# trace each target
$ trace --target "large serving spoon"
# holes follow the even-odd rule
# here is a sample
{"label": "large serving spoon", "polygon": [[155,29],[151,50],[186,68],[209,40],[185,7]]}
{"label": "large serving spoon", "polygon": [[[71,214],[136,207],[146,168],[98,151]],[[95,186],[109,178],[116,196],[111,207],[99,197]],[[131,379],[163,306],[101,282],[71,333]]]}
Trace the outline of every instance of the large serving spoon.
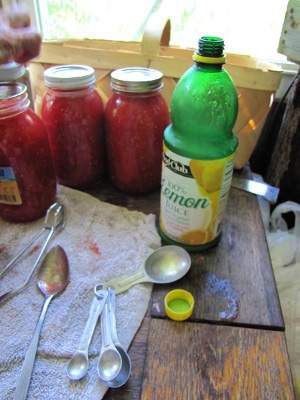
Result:
{"label": "large serving spoon", "polygon": [[110,286],[114,286],[116,295],[127,290],[134,285],[144,282],[149,282],[161,284],[170,283],[178,280],[186,274],[190,268],[191,264],[191,259],[186,250],[178,246],[171,245],[161,247],[154,251],[136,271],[130,274],[121,276],[107,282],[103,285],[103,289],[106,289]]}
{"label": "large serving spoon", "polygon": [[14,400],[21,400],[26,399],[31,379],[32,372],[34,364],[41,330],[49,303],[55,295],[64,290],[68,283],[69,279],[69,266],[67,257],[62,247],[58,246],[54,246],[49,252],[44,259],[38,272],[38,280],[37,284],[40,290],[44,294],[45,298],[41,313],[36,326],[31,342],[27,351],[14,397]]}
{"label": "large serving spoon", "polygon": [[[29,282],[36,269],[43,254],[51,238],[55,231],[61,231],[64,229],[66,218],[66,213],[63,204],[56,203],[49,208],[46,217],[46,224],[41,231],[41,233],[46,229],[50,230],[47,237],[34,264],[31,270],[24,283],[0,296],[0,303],[7,300],[26,286]],[[4,269],[1,273],[2,274],[21,256],[28,247],[27,245],[24,250],[15,257]],[[29,243],[32,244],[33,240]],[[33,239],[35,240],[38,236]]]}
{"label": "large serving spoon", "polygon": [[78,349],[74,354],[69,363],[67,367],[67,374],[70,379],[74,380],[78,380],[82,378],[86,374],[89,365],[88,352],[93,333],[98,320],[106,301],[108,295],[107,291],[102,290],[98,290],[97,295],[94,296],[92,303],[90,307],[89,315]]}
{"label": "large serving spoon", "polygon": [[108,316],[108,306],[107,301],[103,309],[101,316],[101,324],[102,344],[99,358],[97,367],[97,371],[100,378],[104,381],[110,381],[117,377],[121,369],[122,365],[122,360],[120,354],[116,348],[112,340],[110,322]]}
{"label": "large serving spoon", "polygon": [[115,310],[115,291],[113,287],[109,286],[108,289],[108,308],[112,339],[114,344],[120,355],[122,360],[122,366],[120,371],[118,375],[113,379],[106,382],[107,385],[111,388],[116,388],[120,387],[126,383],[130,375],[131,371],[131,361],[129,356],[127,352],[120,342],[117,333],[116,321]]}

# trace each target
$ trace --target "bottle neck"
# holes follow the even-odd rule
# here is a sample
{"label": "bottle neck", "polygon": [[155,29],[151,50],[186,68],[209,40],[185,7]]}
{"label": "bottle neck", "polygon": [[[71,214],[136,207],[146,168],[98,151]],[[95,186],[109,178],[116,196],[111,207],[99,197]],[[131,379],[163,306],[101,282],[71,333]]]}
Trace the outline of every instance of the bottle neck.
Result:
{"label": "bottle neck", "polygon": [[24,84],[16,83],[11,83],[5,82],[7,83],[0,83],[0,119],[2,119],[16,115],[21,113],[26,110],[30,106],[30,102],[28,98],[27,89]]}
{"label": "bottle neck", "polygon": [[218,72],[223,70],[223,64],[212,64],[202,63],[196,62],[195,67],[196,69],[208,72]]}

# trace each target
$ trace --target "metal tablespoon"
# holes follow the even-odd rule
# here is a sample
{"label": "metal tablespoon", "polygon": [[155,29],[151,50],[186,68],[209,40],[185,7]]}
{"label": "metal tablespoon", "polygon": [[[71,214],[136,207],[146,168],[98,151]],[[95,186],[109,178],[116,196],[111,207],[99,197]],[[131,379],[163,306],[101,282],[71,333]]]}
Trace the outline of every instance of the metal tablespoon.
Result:
{"label": "metal tablespoon", "polygon": [[49,303],[54,296],[65,289],[69,280],[69,266],[67,257],[61,246],[54,246],[49,252],[44,259],[38,272],[38,280],[37,284],[41,292],[44,294],[45,298],[41,313],[34,332],[31,342],[27,351],[14,397],[14,400],[26,399],[29,387],[37,349],[41,330]]}
{"label": "metal tablespoon", "polygon": [[129,355],[123,347],[119,340],[117,333],[116,325],[115,308],[115,292],[113,287],[108,287],[108,302],[109,316],[111,328],[112,339],[114,343],[116,348],[120,354],[122,361],[122,366],[120,371],[116,378],[112,380],[106,382],[110,388],[117,388],[125,384],[130,376],[131,368],[131,361]]}
{"label": "metal tablespoon", "polygon": [[98,374],[103,381],[108,381],[112,380],[117,377],[121,369],[122,365],[122,361],[121,357],[112,340],[111,333],[110,324],[108,318],[108,306],[107,301],[101,315],[101,323],[102,343],[101,350],[98,362],[97,369]]}
{"label": "metal tablespoon", "polygon": [[88,369],[89,362],[88,357],[88,351],[93,333],[99,317],[102,311],[106,301],[107,297],[107,291],[102,290],[98,290],[97,295],[98,296],[94,296],[90,309],[89,314],[88,320],[85,327],[78,349],[71,359],[67,367],[67,374],[70,379],[74,380],[78,380],[82,378],[86,373]]}
{"label": "metal tablespoon", "polygon": [[103,289],[106,289],[110,286],[114,286],[116,295],[127,290],[134,285],[144,282],[149,282],[163,284],[173,282],[183,277],[189,270],[191,263],[191,259],[186,250],[178,246],[171,245],[161,247],[154,251],[136,271],[130,274],[121,276],[107,282],[103,285]]}

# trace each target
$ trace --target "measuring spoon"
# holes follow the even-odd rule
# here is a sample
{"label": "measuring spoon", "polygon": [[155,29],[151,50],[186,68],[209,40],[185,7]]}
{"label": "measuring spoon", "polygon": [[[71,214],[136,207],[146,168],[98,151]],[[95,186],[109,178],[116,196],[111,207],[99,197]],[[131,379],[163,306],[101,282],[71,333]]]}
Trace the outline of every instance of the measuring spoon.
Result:
{"label": "measuring spoon", "polygon": [[122,366],[120,371],[116,378],[106,382],[107,385],[111,388],[117,388],[125,384],[130,376],[131,368],[131,361],[129,355],[123,347],[119,340],[117,333],[115,311],[115,291],[113,287],[109,286],[108,289],[108,305],[109,317],[111,328],[112,339],[114,343],[116,348],[120,354],[122,361]]}
{"label": "measuring spoon", "polygon": [[[47,228],[51,230],[50,231],[42,248],[37,258],[35,263],[30,272],[25,282],[19,286],[0,296],[0,303],[6,300],[11,297],[18,292],[28,284],[31,278],[35,271],[38,264],[52,236],[56,230],[61,231],[64,229],[65,223],[65,209],[63,205],[56,202],[54,206],[48,210],[49,214],[47,212],[47,220],[49,224]],[[3,273],[8,267],[12,265],[12,261],[2,272]],[[14,262],[18,257],[18,256],[13,260]],[[22,252],[19,254],[23,254]]]}
{"label": "measuring spoon", "polygon": [[103,309],[101,316],[101,323],[102,343],[101,350],[97,367],[97,371],[99,376],[104,382],[110,381],[116,378],[120,371],[122,366],[122,360],[120,354],[114,345],[112,340],[111,333],[110,322],[108,318],[108,306],[107,301]]}
{"label": "measuring spoon", "polygon": [[95,295],[90,308],[88,320],[85,327],[77,352],[73,356],[70,361],[67,367],[67,374],[70,379],[74,380],[78,380],[82,378],[86,373],[88,369],[89,364],[88,355],[88,351],[92,337],[96,324],[105,304],[108,295],[107,291],[101,290],[97,290],[97,298]]}
{"label": "measuring spoon", "polygon": [[130,274],[118,277],[107,282],[103,285],[103,289],[106,289],[110,286],[114,286],[116,295],[127,290],[134,285],[144,282],[149,282],[161,284],[170,283],[175,281],[183,277],[187,273],[190,268],[191,263],[191,259],[186,250],[178,246],[170,245],[161,247],[154,251],[136,271]]}
{"label": "measuring spoon", "polygon": [[67,257],[61,246],[54,246],[49,252],[44,259],[38,272],[38,280],[37,284],[40,290],[44,294],[45,298],[41,313],[36,326],[31,342],[27,351],[14,397],[14,400],[22,400],[26,399],[31,379],[32,372],[35,360],[40,334],[45,317],[48,306],[53,297],[60,292],[64,290],[68,283],[69,279],[69,266]]}

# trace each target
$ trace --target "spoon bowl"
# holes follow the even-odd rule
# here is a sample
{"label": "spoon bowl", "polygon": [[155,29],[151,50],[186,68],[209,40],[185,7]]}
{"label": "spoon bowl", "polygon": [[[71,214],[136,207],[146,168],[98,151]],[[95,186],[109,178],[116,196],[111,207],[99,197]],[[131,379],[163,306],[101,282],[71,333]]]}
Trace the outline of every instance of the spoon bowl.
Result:
{"label": "spoon bowl", "polygon": [[108,304],[109,318],[111,326],[111,330],[112,338],[113,342],[121,357],[122,362],[122,366],[120,371],[116,378],[112,380],[106,382],[110,388],[116,388],[120,387],[126,383],[129,378],[131,371],[131,361],[129,355],[123,347],[119,340],[117,333],[116,323],[115,308],[115,292],[113,287],[108,287]]}
{"label": "spoon bowl", "polygon": [[107,291],[99,290],[93,299],[92,303],[90,307],[89,315],[78,349],[71,359],[67,367],[67,374],[70,379],[74,380],[78,380],[82,378],[86,374],[89,365],[88,352],[93,333],[99,317],[102,311],[106,301],[107,297]]}
{"label": "spoon bowl", "polygon": [[44,259],[38,272],[38,287],[45,297],[45,298],[41,313],[35,329],[33,337],[26,354],[21,373],[14,397],[14,400],[26,399],[29,387],[37,349],[40,334],[48,306],[53,297],[60,292],[64,290],[68,283],[69,279],[69,266],[67,257],[61,246],[54,246],[49,252]]}
{"label": "spoon bowl", "polygon": [[69,378],[73,380],[78,380],[82,378],[86,373],[88,369],[89,364],[88,355],[86,351],[83,351],[79,350],[74,354],[69,363],[67,369],[67,373]]}
{"label": "spoon bowl", "polygon": [[97,369],[98,374],[101,379],[106,382],[115,379],[118,375],[121,369],[122,365],[122,360],[120,354],[116,348],[112,340],[110,322],[108,318],[108,306],[106,302],[101,315],[101,323],[102,343],[101,350],[98,362]]}
{"label": "spoon bowl", "polygon": [[121,276],[115,279],[109,281],[103,285],[103,289],[106,289],[110,286],[114,286],[116,295],[127,290],[134,285],[144,282],[149,282],[161,284],[171,283],[180,279],[189,271],[191,264],[191,259],[186,250],[178,246],[171,245],[161,247],[154,251],[136,271],[130,274]]}
{"label": "spoon bowl", "polygon": [[179,279],[185,275],[190,267],[191,261],[189,254],[182,248],[178,246],[165,246],[158,249],[151,254],[146,260],[144,264],[145,270],[147,274],[152,280],[153,283],[170,283],[175,281]]}
{"label": "spoon bowl", "polygon": [[37,285],[46,298],[57,294],[65,289],[69,280],[69,273],[68,260],[66,254],[61,246],[57,245],[51,249],[43,261],[38,271],[37,276],[38,280]]}

